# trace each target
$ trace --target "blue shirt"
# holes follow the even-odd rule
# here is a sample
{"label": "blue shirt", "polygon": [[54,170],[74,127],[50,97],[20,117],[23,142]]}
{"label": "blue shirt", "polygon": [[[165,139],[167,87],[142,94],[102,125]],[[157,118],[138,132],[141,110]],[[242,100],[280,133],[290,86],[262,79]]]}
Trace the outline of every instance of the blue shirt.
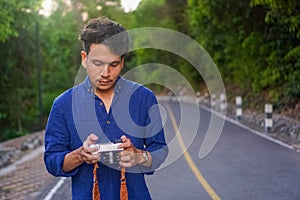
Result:
{"label": "blue shirt", "polygon": [[[154,170],[158,168],[166,158],[168,152],[156,98],[152,91],[143,86],[120,77],[119,78],[114,88],[115,94],[108,114],[101,99],[95,95],[88,78],[82,83],[68,90],[55,99],[49,117],[46,129],[45,138],[45,146],[44,161],[48,172],[55,176],[72,177],[72,199],[92,199],[93,175],[93,165],[84,163],[72,171],[67,173],[62,170],[65,155],[70,152],[82,146],[83,142],[90,133],[95,133],[100,138],[98,142],[103,143],[112,142],[124,135],[128,136],[136,148],[146,150],[150,152],[153,160],[151,168],[138,165],[126,169],[126,181],[128,192],[128,196],[130,200],[144,200],[151,199],[144,177],[145,174],[153,174]],[[97,172],[101,200],[120,200],[120,180],[121,176],[119,170],[100,163]]]}

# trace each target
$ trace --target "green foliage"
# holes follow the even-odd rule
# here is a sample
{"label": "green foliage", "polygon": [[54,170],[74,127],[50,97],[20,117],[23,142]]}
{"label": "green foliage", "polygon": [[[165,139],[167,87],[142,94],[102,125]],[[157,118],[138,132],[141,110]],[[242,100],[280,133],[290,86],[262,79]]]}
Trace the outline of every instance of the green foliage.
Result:
{"label": "green foliage", "polygon": [[[134,17],[134,21],[135,27],[162,27],[177,30],[182,33],[188,33],[189,29],[187,15],[186,16],[187,1],[182,1],[160,0],[156,1],[150,0],[143,0],[140,4],[138,8],[132,13]],[[198,86],[198,84],[201,80],[199,73],[187,62],[178,55],[172,53],[157,49],[141,49],[135,51],[131,53],[131,58],[129,63],[128,61],[129,66],[127,70],[136,66],[149,63],[158,63],[170,66],[186,77],[192,86],[194,86],[195,91]],[[159,68],[155,68],[148,72],[144,73],[147,77],[144,78],[152,78],[151,80],[159,79],[164,77],[160,77],[161,73]],[[154,38],[159,36],[144,35],[139,37],[141,41],[134,41],[136,46],[141,46],[138,44],[143,44],[143,36],[146,40],[150,37]],[[152,89],[157,91],[161,91],[161,86],[153,85],[148,85]],[[137,77],[143,76],[140,73]]]}
{"label": "green foliage", "polygon": [[11,36],[15,36],[17,35],[17,31],[12,28],[13,17],[14,17],[13,14],[14,10],[12,8],[16,7],[15,6],[13,1],[5,0],[7,1],[1,1],[0,6],[0,11],[1,9],[0,16],[0,22],[1,20],[0,27],[0,41],[4,41],[8,39]]}
{"label": "green foliage", "polygon": [[295,60],[300,57],[300,46],[296,46],[296,47],[292,49],[289,51],[288,52],[285,57],[285,59],[289,61],[290,59],[290,61]]}
{"label": "green foliage", "polygon": [[6,129],[2,131],[0,137],[0,141],[4,141],[10,139],[15,138],[28,134],[28,132],[23,130],[24,131],[17,131],[13,129]]}
{"label": "green foliage", "polygon": [[1,15],[9,11],[6,19],[0,16],[1,20],[8,20],[2,24],[6,24],[4,28],[2,26],[0,32],[2,33],[0,47],[3,50],[0,52],[1,64],[0,74],[1,86],[0,90],[1,96],[1,100],[0,111],[1,115],[0,120],[0,133],[6,135],[14,130],[16,131],[16,135],[26,132],[26,126],[33,127],[35,126],[37,120],[36,99],[36,90],[37,86],[35,76],[36,71],[35,60],[35,55],[31,52],[35,52],[35,44],[34,40],[35,36],[36,6],[42,1],[29,0],[27,1],[1,1]]}
{"label": "green foliage", "polygon": [[[75,75],[81,64],[80,55],[81,45],[78,39],[79,32],[85,22],[82,18],[82,13],[85,12],[89,15],[86,21],[92,17],[97,17],[102,15],[113,16],[116,21],[121,17],[123,21],[131,17],[122,17],[126,14],[120,10],[120,1],[116,0],[116,5],[106,5],[105,2],[78,0],[73,0],[71,5],[62,0],[55,0],[57,7],[48,18],[38,14],[41,4],[44,0],[28,0],[24,1],[12,0],[4,0],[0,2],[0,49],[1,66],[0,77],[0,91],[1,95],[0,112],[0,141],[19,136],[26,133],[40,128],[39,123],[38,91],[37,70],[37,47],[39,48],[41,60],[42,76],[42,83],[43,121],[45,121],[50,110],[53,101],[60,93],[74,85]],[[36,33],[38,23],[40,45],[38,47]],[[96,9],[99,4],[103,5],[101,11]]]}
{"label": "green foliage", "polygon": [[164,0],[155,0],[157,1],[149,0],[144,0],[140,2],[139,6],[136,11],[133,12],[133,13],[135,20],[135,27],[166,27],[168,23],[166,23],[166,20],[169,20],[166,15],[167,8],[164,4]]}
{"label": "green foliage", "polygon": [[254,97],[259,94],[263,94],[263,99],[267,101],[284,103],[291,99],[299,100],[299,83],[298,85],[300,71],[297,66],[299,62],[299,47],[300,5],[299,1],[287,0],[256,0],[246,1],[230,0],[226,1],[216,0],[204,0],[200,1],[192,0],[188,0],[188,11],[189,22],[193,35],[210,53],[217,64],[227,85],[234,85],[249,93]]}
{"label": "green foliage", "polygon": [[288,78],[287,83],[288,81],[287,88],[287,95],[292,101],[300,98],[300,66],[300,62],[298,59],[298,61],[294,66],[292,70],[293,71],[292,73],[288,75]]}
{"label": "green foliage", "polygon": [[[263,100],[281,105],[295,103],[300,100],[300,2],[293,0],[187,0],[178,1],[168,0],[142,0],[137,10],[127,13],[122,12],[120,0],[105,1],[71,0],[71,5],[63,0],[54,0],[57,6],[48,17],[37,15],[43,0],[1,0],[0,5],[0,56],[1,60],[0,77],[0,91],[1,95],[0,112],[0,141],[11,137],[15,137],[38,128],[39,116],[38,100],[37,57],[38,47],[41,55],[42,82],[44,121],[49,113],[54,98],[62,92],[75,84],[75,76],[81,64],[80,55],[81,43],[77,40],[80,29],[92,17],[107,16],[131,29],[142,27],[163,27],[172,29],[188,35],[199,42],[209,53],[219,68],[226,85],[230,86],[249,98],[248,103],[258,103]],[[177,55],[157,49],[142,49],[130,53],[127,57],[125,71],[146,63],[159,63],[172,67],[185,76],[196,91],[202,85],[203,81],[197,71],[188,63]],[[158,67],[147,72],[143,79],[152,78],[160,78],[161,71]],[[162,86],[150,84],[151,89],[160,92],[164,90]],[[39,27],[40,47],[37,43],[36,33],[37,23]],[[136,45],[141,45],[143,37],[153,37],[149,35],[143,35],[141,41],[134,41]]]}

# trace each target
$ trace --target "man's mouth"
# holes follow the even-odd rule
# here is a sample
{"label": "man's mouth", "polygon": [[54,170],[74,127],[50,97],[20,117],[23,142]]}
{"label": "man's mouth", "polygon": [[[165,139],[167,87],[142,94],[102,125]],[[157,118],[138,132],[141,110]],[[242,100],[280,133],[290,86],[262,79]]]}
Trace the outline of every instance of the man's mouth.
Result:
{"label": "man's mouth", "polygon": [[105,84],[103,85],[111,83],[111,80],[98,80],[97,82],[100,84]]}

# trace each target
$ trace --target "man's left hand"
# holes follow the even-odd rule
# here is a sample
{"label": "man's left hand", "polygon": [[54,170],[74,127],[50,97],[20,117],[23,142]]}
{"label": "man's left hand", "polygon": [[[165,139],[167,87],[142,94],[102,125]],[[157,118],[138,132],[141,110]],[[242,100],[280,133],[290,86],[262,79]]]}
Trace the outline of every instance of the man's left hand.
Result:
{"label": "man's left hand", "polygon": [[145,163],[145,159],[143,156],[143,151],[139,149],[136,148],[132,143],[130,139],[123,135],[121,138],[122,142],[123,143],[118,146],[120,148],[124,148],[124,150],[119,153],[120,157],[120,160],[119,165],[126,168],[128,167],[132,167],[138,164],[144,163],[146,164],[147,162]]}

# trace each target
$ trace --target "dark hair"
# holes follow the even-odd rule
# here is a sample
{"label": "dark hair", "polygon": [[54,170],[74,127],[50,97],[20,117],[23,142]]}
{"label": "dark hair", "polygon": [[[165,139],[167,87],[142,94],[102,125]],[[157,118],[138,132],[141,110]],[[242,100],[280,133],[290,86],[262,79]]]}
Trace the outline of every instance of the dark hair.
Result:
{"label": "dark hair", "polygon": [[85,26],[83,30],[80,31],[79,38],[83,43],[83,47],[87,54],[90,52],[90,45],[93,43],[100,44],[100,43],[104,44],[109,47],[112,52],[118,55],[123,56],[126,54],[129,48],[129,41],[128,34],[125,28],[120,24],[114,21],[113,21],[106,17],[98,17],[100,18],[95,18],[88,21],[87,25]]}

